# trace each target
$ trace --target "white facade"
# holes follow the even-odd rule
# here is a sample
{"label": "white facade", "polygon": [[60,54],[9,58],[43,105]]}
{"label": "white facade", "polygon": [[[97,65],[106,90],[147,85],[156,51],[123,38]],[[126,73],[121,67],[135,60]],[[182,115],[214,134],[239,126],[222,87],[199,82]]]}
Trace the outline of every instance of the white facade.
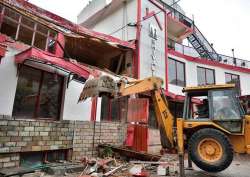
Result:
{"label": "white facade", "polygon": [[[205,67],[203,68],[213,69],[215,72],[215,83],[218,84],[225,84],[226,82],[225,77],[225,73],[229,73],[239,75],[240,77],[241,94],[244,95],[250,95],[250,84],[246,81],[250,80],[250,73],[245,73],[237,71],[227,69],[217,66],[212,66],[198,63],[194,62],[187,61],[186,59],[178,57],[179,56],[169,55],[169,57],[182,62],[185,63],[185,70],[186,82],[186,86],[194,86],[198,85],[198,80],[197,67]],[[178,86],[171,84],[169,84],[169,91],[178,95],[183,95],[182,91],[183,87]]]}
{"label": "white facade", "polygon": [[[140,75],[139,73],[140,78],[144,78],[152,76],[157,76],[162,78],[164,82],[164,87],[165,89],[166,73],[166,68],[165,47],[166,49],[165,42],[165,33],[166,27],[164,26],[165,20],[165,14],[160,12],[157,16],[157,17],[160,23],[161,27],[159,25],[156,18],[149,18],[141,23],[141,27],[140,48]],[[147,1],[142,1],[142,16],[146,15],[146,9],[147,9],[152,12],[152,11],[157,12],[161,11],[159,8],[152,4]],[[157,39],[155,40],[151,37],[150,36],[150,27],[151,27],[151,29],[155,30]],[[153,61],[153,46],[152,46],[155,41],[155,62]],[[155,66],[151,66],[155,63]]]}
{"label": "white facade", "polygon": [[[139,61],[139,77],[144,78],[152,75],[152,71],[151,67],[152,61],[152,39],[149,35],[149,27],[150,25],[155,27],[157,32],[158,37],[156,41],[156,49],[155,53],[156,63],[154,75],[161,77],[165,82],[167,74],[168,76],[166,65],[166,55],[174,59],[185,63],[186,86],[194,86],[198,85],[197,72],[197,66],[203,67],[205,68],[214,69],[215,73],[215,84],[225,84],[225,73],[236,74],[240,76],[240,80],[241,92],[242,95],[250,95],[250,84],[247,83],[250,78],[250,72],[241,70],[236,71],[235,69],[227,69],[227,67],[223,67],[214,65],[202,64],[190,61],[180,57],[166,53],[165,46],[165,41],[164,29],[160,30],[159,26],[154,16],[145,20],[143,19],[146,15],[146,8],[150,12],[154,11],[159,21],[163,28],[164,28],[169,24],[165,24],[164,17],[164,13],[160,13],[161,10],[153,3],[149,0],[142,0],[140,8],[138,12],[138,5],[136,0],[132,0],[126,2],[131,5],[127,5],[126,10],[127,10],[126,14],[129,14],[129,18],[128,22],[136,23],[138,13],[142,14],[141,15],[141,33],[139,37],[139,52],[140,56]],[[111,12],[109,10],[109,16],[101,18],[96,21],[92,21],[90,17],[84,21],[80,21],[83,19],[78,19],[78,23],[84,25],[85,22],[89,23],[91,22],[93,26],[89,26],[94,30],[108,34],[111,34],[110,32],[118,30],[117,32],[112,35],[121,39],[125,39],[122,34],[123,34],[125,30],[128,35],[133,37],[128,39],[136,39],[136,34],[137,30],[134,26],[134,30],[126,31],[127,29],[128,27],[123,28],[122,22],[125,17],[123,12],[125,7],[121,5],[119,8],[115,9]],[[199,55],[194,49],[190,48],[182,48],[182,46],[176,43],[175,48],[176,51],[189,56],[194,57],[198,57]],[[183,95],[182,90],[183,87],[177,86],[172,84],[168,84],[168,91],[178,95]],[[178,4],[174,4],[173,7],[183,14],[185,13]],[[169,5],[174,3],[176,1],[170,0],[163,1]],[[158,5],[160,1],[153,0],[155,1]],[[173,34],[168,34],[169,38]],[[98,0],[92,1],[96,3]],[[94,14],[98,14],[97,10]],[[232,64],[230,59],[229,64]],[[110,4],[117,1],[115,0]]]}
{"label": "white facade", "polygon": [[[16,90],[18,78],[17,71],[17,67],[15,63],[14,56],[21,51],[12,48],[8,48],[5,57],[2,58],[0,66],[0,115],[12,116],[13,109]],[[69,84],[67,89],[67,84],[64,84],[63,92],[64,92],[63,100],[61,104],[61,115],[60,120],[76,120],[89,121],[91,116],[91,112],[92,102],[90,98],[84,102],[77,104],[78,99],[84,85],[76,81],[72,80]],[[97,114],[97,120],[100,120],[100,110]],[[98,103],[98,104],[100,108],[100,103]],[[65,79],[66,81],[66,76]]]}
{"label": "white facade", "polygon": [[0,114],[2,115],[6,115],[11,116],[12,114],[14,102],[15,95],[18,77],[17,76],[17,68],[14,62],[14,55],[19,52],[18,51],[11,48],[7,48],[8,52],[7,51],[5,57],[2,58],[0,65]]}

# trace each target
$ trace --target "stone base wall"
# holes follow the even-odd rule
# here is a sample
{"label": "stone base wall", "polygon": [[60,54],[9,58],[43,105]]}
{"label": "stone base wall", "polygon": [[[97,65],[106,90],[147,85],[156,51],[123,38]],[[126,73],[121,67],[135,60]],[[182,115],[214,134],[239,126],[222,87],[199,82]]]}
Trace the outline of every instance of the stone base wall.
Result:
{"label": "stone base wall", "polygon": [[80,160],[84,156],[94,156],[98,154],[96,148],[99,143],[107,143],[115,145],[122,145],[125,137],[126,127],[122,123],[108,122],[96,122],[96,123],[88,121],[56,121],[34,120],[18,120],[8,119],[10,120],[0,119],[0,168],[7,167],[14,167],[20,165],[20,154],[23,152],[48,151],[53,150],[68,149],[72,149],[72,160]]}

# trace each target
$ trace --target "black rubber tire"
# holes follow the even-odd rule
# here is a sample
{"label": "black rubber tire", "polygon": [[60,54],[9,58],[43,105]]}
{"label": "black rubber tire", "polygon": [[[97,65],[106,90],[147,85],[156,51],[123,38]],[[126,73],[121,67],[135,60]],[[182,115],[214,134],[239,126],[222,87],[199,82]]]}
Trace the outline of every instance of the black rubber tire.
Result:
{"label": "black rubber tire", "polygon": [[[205,128],[200,130],[199,130],[193,134],[189,140],[188,145],[188,151],[192,161],[201,169],[208,172],[219,172],[225,170],[231,163],[233,159],[234,152],[231,144],[228,138],[225,134],[218,130],[211,128]],[[198,152],[198,148],[199,142],[206,138],[210,138],[214,139],[219,143],[221,144],[223,152],[223,154],[220,160],[212,163],[205,161],[199,156]]]}

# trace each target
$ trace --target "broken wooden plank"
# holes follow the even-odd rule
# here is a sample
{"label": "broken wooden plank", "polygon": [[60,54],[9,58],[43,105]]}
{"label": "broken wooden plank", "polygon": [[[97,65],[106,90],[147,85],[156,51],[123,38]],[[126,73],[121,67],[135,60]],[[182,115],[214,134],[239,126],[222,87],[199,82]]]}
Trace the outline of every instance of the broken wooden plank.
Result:
{"label": "broken wooden plank", "polygon": [[123,167],[125,166],[123,165],[121,165],[117,167],[104,174],[103,173],[103,177],[107,177],[113,174],[119,170]]}

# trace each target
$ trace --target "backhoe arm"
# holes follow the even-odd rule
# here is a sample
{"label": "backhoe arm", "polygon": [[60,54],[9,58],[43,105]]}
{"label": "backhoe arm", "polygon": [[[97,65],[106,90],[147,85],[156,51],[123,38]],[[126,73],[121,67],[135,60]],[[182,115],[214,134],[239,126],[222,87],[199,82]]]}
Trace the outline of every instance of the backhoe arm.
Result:
{"label": "backhoe arm", "polygon": [[168,104],[164,94],[161,92],[161,87],[163,83],[162,79],[155,77],[151,77],[141,80],[136,80],[130,82],[124,79],[122,79],[118,82],[113,81],[113,79],[106,76],[104,76],[98,79],[93,79],[86,82],[82,92],[80,96],[79,101],[85,100],[86,98],[95,96],[99,96],[103,94],[107,94],[113,97],[117,97],[126,96],[134,94],[137,94],[145,92],[150,92],[152,97],[153,102],[155,109],[158,125],[160,130],[162,147],[166,148],[174,148],[173,127],[173,123],[174,119],[168,107]]}

